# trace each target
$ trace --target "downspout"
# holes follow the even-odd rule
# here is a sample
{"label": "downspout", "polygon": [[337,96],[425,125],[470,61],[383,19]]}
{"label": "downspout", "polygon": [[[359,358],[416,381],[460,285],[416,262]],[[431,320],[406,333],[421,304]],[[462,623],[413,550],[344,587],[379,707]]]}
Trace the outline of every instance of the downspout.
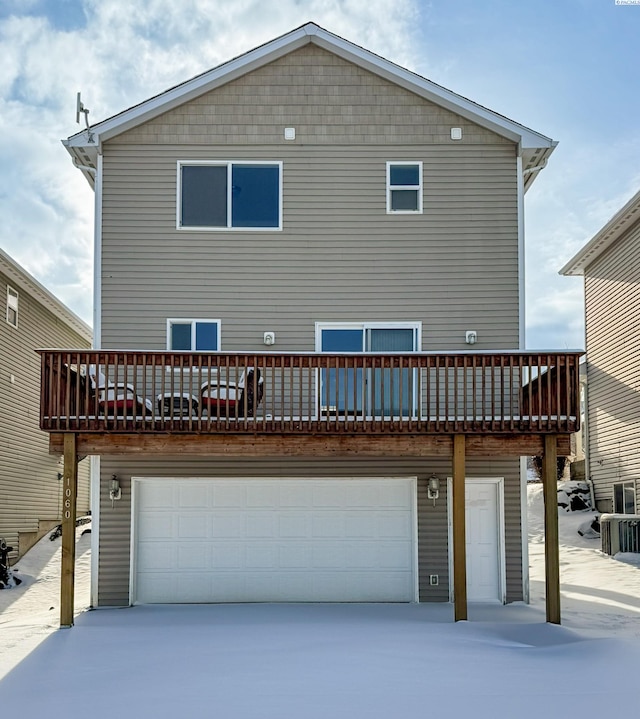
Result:
{"label": "downspout", "polygon": [[[525,271],[524,214],[524,174],[522,168],[522,160],[521,149],[519,146],[516,159],[517,165],[517,222],[518,256],[519,325],[519,336],[518,341],[520,350],[525,349],[526,342],[525,325]],[[530,603],[529,559],[528,536],[527,457],[520,457],[521,531],[522,583],[523,602]]]}
{"label": "downspout", "polygon": [[[102,154],[97,155],[97,170],[92,168],[95,174],[94,193],[94,280],[93,335],[93,349],[101,349],[101,294],[102,210],[102,193],[103,159]],[[90,458],[91,486],[90,496],[92,515],[91,550],[91,573],[90,606],[95,609],[98,605],[98,592],[99,588],[98,575],[99,566],[100,504],[100,456],[95,455]]]}
{"label": "downspout", "polygon": [[96,168],[79,163],[74,157],[72,160],[74,166],[79,169],[83,171],[86,171],[92,174],[95,178],[97,173]]}

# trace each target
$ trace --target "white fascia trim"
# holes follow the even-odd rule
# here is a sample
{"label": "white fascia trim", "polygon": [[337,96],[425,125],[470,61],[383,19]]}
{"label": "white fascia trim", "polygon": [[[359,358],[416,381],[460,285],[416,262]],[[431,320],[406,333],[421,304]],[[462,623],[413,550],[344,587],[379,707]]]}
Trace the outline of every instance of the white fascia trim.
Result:
{"label": "white fascia trim", "polygon": [[598,256],[615,243],[626,230],[640,218],[640,190],[619,210],[589,242],[560,269],[559,274],[567,276],[580,276],[585,274],[586,267],[598,258]]}
{"label": "white fascia trim", "polygon": [[84,321],[65,305],[45,287],[4,251],[0,248],[0,270],[7,276],[15,290],[31,297],[57,317],[67,326],[83,337],[87,342],[91,342],[92,330]]}
{"label": "white fascia trim", "polygon": [[522,163],[522,157],[520,153],[516,158],[517,172],[517,204],[518,248],[518,281],[519,303],[519,349],[524,350],[526,346],[526,298],[525,275],[525,243],[524,220],[524,183]]}
{"label": "white fascia trim", "polygon": [[553,148],[557,143],[550,138],[534,131],[469,100],[410,71],[324,30],[320,27],[314,39],[315,44],[342,57],[436,104],[464,117],[469,120],[515,142],[520,142],[523,148]]}
{"label": "white fascia trim", "polygon": [[[303,27],[290,33],[185,82],[113,117],[91,127],[91,131],[103,142],[136,126],[204,94],[278,58],[310,42],[310,36]],[[63,141],[67,148],[86,145],[86,130]]]}
{"label": "white fascia trim", "polygon": [[[420,96],[510,140],[520,143],[523,148],[554,148],[556,144],[553,140],[471,101],[319,27],[312,22],[198,76],[91,127],[91,131],[100,143],[113,137],[243,75],[311,42]],[[69,151],[74,147],[87,145],[87,132],[83,131],[63,142]]]}
{"label": "white fascia trim", "polygon": [[102,284],[102,192],[103,166],[103,157],[100,153],[97,158],[97,169],[95,177],[94,220],[94,294],[93,323],[94,327],[93,340],[93,349],[101,349],[102,345],[101,328],[101,306]]}

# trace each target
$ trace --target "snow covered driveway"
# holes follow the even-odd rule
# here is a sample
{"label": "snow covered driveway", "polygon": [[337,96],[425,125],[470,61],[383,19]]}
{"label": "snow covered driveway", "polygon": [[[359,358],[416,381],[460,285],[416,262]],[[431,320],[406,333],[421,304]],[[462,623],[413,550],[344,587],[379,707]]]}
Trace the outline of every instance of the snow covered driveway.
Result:
{"label": "snow covered driveway", "polygon": [[378,717],[386,719],[430,716],[516,719],[597,716],[614,708],[635,715],[637,707],[630,690],[640,664],[640,648],[617,639],[589,639],[562,627],[545,625],[536,610],[521,605],[481,610],[493,615],[493,620],[452,623],[450,606],[400,605],[232,605],[149,606],[82,613],[74,629],[54,632],[0,683],[3,715],[37,717],[66,706],[98,719],[111,717],[191,717],[307,719]]}

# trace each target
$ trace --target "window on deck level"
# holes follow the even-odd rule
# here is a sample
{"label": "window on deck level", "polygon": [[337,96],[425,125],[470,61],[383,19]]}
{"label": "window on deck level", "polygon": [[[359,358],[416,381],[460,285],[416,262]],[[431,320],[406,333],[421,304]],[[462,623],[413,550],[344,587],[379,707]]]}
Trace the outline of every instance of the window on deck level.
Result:
{"label": "window on deck level", "polygon": [[167,319],[167,349],[173,351],[218,351],[220,347],[220,320],[213,320]]}
{"label": "window on deck level", "polygon": [[[415,414],[417,405],[417,374],[415,370],[403,369],[385,369],[331,368],[322,370],[320,376],[319,401],[321,409],[339,414],[354,414],[366,416],[411,416]],[[321,352],[339,353],[343,352],[408,353],[420,351],[420,323],[345,323],[341,324],[317,323],[316,328],[316,347]]]}

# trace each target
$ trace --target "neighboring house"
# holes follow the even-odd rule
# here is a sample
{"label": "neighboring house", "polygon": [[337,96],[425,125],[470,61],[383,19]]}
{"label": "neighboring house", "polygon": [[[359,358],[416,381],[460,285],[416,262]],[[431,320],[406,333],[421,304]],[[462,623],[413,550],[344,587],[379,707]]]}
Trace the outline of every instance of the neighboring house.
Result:
{"label": "neighboring house", "polygon": [[[91,347],[91,329],[10,257],[0,249],[0,295],[3,305],[0,326],[0,535],[14,550],[11,557],[21,556],[50,528],[60,523],[62,500],[62,464],[57,457],[49,453],[48,438],[39,429],[40,397],[40,361],[35,349],[46,347]],[[78,511],[85,514],[89,509],[89,480],[88,463],[84,462],[78,489]]]}
{"label": "neighboring house", "polygon": [[43,356],[45,395],[52,395],[41,424],[72,466],[77,453],[101,456],[95,487],[92,605],[222,601],[456,601],[456,618],[465,616],[467,601],[515,602],[527,598],[526,503],[520,457],[548,451],[569,454],[570,434],[576,430],[577,353],[526,353],[523,349],[523,195],[545,164],[556,143],[310,23],[69,138],[63,143],[96,192],[96,352],[75,356],[81,376],[68,371],[54,351]]}
{"label": "neighboring house", "polygon": [[588,475],[593,483],[596,504],[599,511],[620,514],[640,514],[640,220],[640,191],[562,268],[561,273],[568,276],[584,276],[587,366],[585,444],[587,448]]}

